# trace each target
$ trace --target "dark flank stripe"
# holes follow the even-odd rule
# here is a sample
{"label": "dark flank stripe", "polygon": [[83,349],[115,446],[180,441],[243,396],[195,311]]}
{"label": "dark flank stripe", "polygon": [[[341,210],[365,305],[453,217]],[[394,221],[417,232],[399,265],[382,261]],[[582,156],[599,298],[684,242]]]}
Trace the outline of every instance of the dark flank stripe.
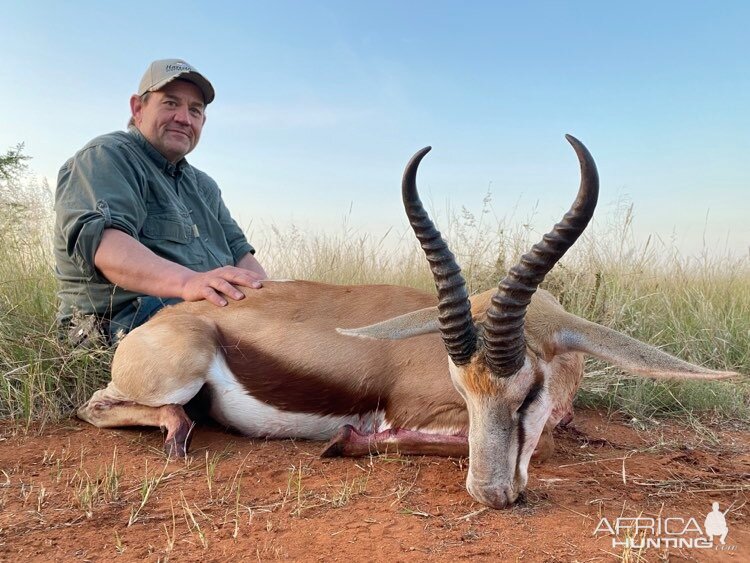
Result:
{"label": "dark flank stripe", "polygon": [[313,371],[306,371],[303,366],[296,366],[284,361],[283,354],[271,354],[233,336],[219,332],[219,340],[229,368],[247,392],[255,398],[281,410],[322,415],[344,415],[369,413],[385,406],[383,399],[377,394],[340,381],[332,381]]}

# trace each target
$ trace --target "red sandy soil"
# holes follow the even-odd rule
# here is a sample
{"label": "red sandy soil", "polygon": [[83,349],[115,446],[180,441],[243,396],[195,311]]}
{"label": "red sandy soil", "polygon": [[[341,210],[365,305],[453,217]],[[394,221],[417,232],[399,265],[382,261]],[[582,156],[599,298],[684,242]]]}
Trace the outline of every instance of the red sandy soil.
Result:
{"label": "red sandy soil", "polygon": [[[507,510],[491,510],[472,500],[464,488],[467,460],[387,455],[360,459],[319,459],[320,443],[253,440],[204,426],[197,429],[188,461],[167,461],[160,451],[161,433],[144,429],[99,430],[78,421],[24,431],[8,424],[0,425],[0,560],[5,561],[166,561],[226,561],[279,559],[321,561],[408,561],[470,559],[480,561],[750,561],[750,446],[747,431],[712,429],[719,441],[668,421],[639,431],[626,421],[585,410],[577,413],[573,427],[556,431],[556,452],[552,459],[532,468],[526,500]],[[614,527],[617,516],[651,518],[694,518],[701,528],[714,500],[725,510],[729,533],[722,550],[675,547],[636,549],[613,545],[612,535],[595,531],[605,517]],[[114,466],[117,479],[104,479]],[[683,538],[696,538],[690,531]],[[151,494],[142,493],[151,484]]]}

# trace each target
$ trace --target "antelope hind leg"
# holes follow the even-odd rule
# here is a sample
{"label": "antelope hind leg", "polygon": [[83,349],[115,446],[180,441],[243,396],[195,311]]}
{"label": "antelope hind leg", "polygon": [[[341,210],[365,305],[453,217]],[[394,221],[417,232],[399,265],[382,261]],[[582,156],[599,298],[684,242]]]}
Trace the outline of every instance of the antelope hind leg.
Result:
{"label": "antelope hind leg", "polygon": [[100,428],[137,425],[162,427],[167,433],[164,448],[169,455],[184,457],[187,452],[193,424],[182,407],[199,392],[205,382],[205,376],[215,355],[215,340],[212,325],[197,317],[169,308],[127,335],[119,344],[112,363],[112,380],[106,388],[96,392],[86,404],[79,409],[78,417]]}
{"label": "antelope hind leg", "polygon": [[115,394],[109,394],[109,388],[95,392],[87,403],[78,409],[77,417],[99,428],[111,428],[127,426],[152,426],[159,427],[167,433],[164,445],[164,450],[168,455],[180,458],[186,456],[192,435],[193,423],[186,414],[182,406],[177,404],[170,404],[154,407],[140,404],[120,398]]}

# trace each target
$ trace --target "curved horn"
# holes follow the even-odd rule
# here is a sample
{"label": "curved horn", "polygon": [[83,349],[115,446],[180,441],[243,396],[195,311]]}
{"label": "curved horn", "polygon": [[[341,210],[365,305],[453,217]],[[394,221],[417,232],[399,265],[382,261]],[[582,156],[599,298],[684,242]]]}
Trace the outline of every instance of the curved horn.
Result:
{"label": "curved horn", "polygon": [[580,161],[581,181],[577,197],[571,208],[561,221],[515,265],[499,284],[498,290],[493,297],[483,325],[484,331],[485,357],[492,372],[497,376],[506,377],[516,373],[522,366],[525,360],[524,318],[533,294],[546,275],[573,244],[584,230],[592,217],[597,201],[599,184],[598,173],[593,159],[586,147],[574,137],[566,134],[566,138],[573,147]]}
{"label": "curved horn", "polygon": [[416,175],[419,164],[424,156],[430,151],[432,147],[425,147],[414,155],[405,168],[402,183],[402,198],[409,221],[428,259],[438,292],[438,318],[440,331],[446,348],[451,359],[457,366],[468,363],[476,348],[476,333],[471,314],[471,307],[464,279],[454,256],[430,219],[418,195],[416,185]]}

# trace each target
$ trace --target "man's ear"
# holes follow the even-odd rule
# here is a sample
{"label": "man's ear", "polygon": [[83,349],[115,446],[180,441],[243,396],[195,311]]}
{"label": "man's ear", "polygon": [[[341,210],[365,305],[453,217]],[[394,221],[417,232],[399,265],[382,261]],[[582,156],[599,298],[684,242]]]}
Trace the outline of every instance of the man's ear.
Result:
{"label": "man's ear", "polygon": [[133,94],[130,99],[130,104],[131,114],[136,124],[140,123],[142,117],[140,117],[144,103],[140,96]]}

